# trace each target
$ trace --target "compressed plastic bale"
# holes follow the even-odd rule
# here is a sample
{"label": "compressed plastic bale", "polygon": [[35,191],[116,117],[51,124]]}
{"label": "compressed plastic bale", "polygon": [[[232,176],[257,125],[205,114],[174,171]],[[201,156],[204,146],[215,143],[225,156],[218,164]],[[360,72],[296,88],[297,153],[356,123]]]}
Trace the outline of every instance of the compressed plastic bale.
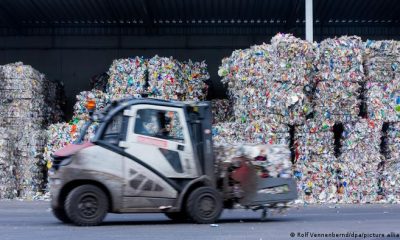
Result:
{"label": "compressed plastic bale", "polygon": [[379,41],[371,40],[367,40],[364,44],[365,51],[363,56],[364,60],[364,68],[366,73],[366,77],[368,81],[375,82],[383,82],[381,83],[389,82],[397,75],[400,73],[400,45],[398,41],[388,40]]}
{"label": "compressed plastic bale", "polygon": [[379,165],[384,159],[381,153],[380,147],[382,135],[382,122],[365,119],[359,119],[358,121],[344,124],[344,129],[341,141],[342,146],[341,149],[340,161],[346,164],[348,168],[345,172],[345,174],[348,178],[348,183],[346,189],[347,195],[346,202],[351,203],[361,203],[374,202],[378,200],[378,194],[379,190],[378,181],[379,177],[378,168]]}
{"label": "compressed plastic bale", "polygon": [[[271,84],[267,86],[266,94],[267,100],[265,107],[265,114],[273,114],[277,115],[282,116],[282,118],[278,118],[281,122],[293,125],[298,125],[304,123],[308,115],[312,112],[313,104],[311,100],[311,96],[308,96],[305,91],[303,86],[299,86],[291,84],[285,83],[281,83],[277,82]],[[262,110],[263,105],[260,106]]]}
{"label": "compressed plastic bale", "polygon": [[250,120],[254,120],[265,114],[265,106],[267,102],[266,94],[266,86],[272,77],[273,64],[272,59],[271,46],[267,44],[261,44],[263,45],[254,46],[249,49],[239,50],[234,51],[230,57],[223,59],[218,73],[223,77],[221,81],[227,85],[228,95],[233,104],[234,113],[235,119]]}
{"label": "compressed plastic bale", "polygon": [[204,101],[206,99],[208,92],[208,86],[206,83],[210,77],[205,61],[199,62],[193,62],[191,60],[182,63],[182,74],[184,79],[187,80],[183,82],[187,85],[186,88],[186,92],[184,98],[184,100]]}
{"label": "compressed plastic bale", "polygon": [[318,155],[312,155],[308,158],[296,162],[293,168],[294,175],[297,180],[297,185],[300,201],[308,204],[317,203],[336,203],[340,197],[340,180],[337,174],[339,174],[335,156],[331,154],[322,154]]}
{"label": "compressed plastic bale", "polygon": [[0,121],[1,125],[9,130],[10,137],[8,141],[9,150],[12,154],[13,164],[7,167],[8,171],[12,171],[13,177],[8,180],[12,182],[13,187],[7,190],[10,194],[1,197],[18,197],[31,199],[43,191],[44,179],[43,175],[44,167],[43,155],[44,139],[43,129],[49,124],[62,119],[62,114],[59,105],[59,96],[60,83],[48,81],[43,74],[34,69],[30,65],[25,65],[21,62],[14,63],[0,66],[0,95],[2,102],[0,109],[1,114]]}
{"label": "compressed plastic bale", "polygon": [[273,81],[284,82],[302,86],[313,84],[314,65],[318,56],[316,44],[297,38],[290,34],[285,34],[279,33],[271,39],[272,50],[274,55]]}
{"label": "compressed plastic bale", "polygon": [[160,57],[156,55],[156,56],[150,59],[148,63],[149,79],[149,91],[152,97],[162,97],[166,99],[177,100],[182,100],[183,96],[187,90],[186,87],[185,80],[182,75],[182,64],[172,58]]}
{"label": "compressed plastic bale", "polygon": [[251,139],[244,135],[246,127],[246,125],[241,123],[235,122],[219,122],[221,123],[214,124],[212,128],[212,130],[213,140],[215,144],[235,144],[244,143],[250,141]]}
{"label": "compressed plastic bale", "polygon": [[360,37],[354,36],[343,36],[338,38],[329,38],[324,40],[320,43],[318,68],[321,79],[328,81],[343,81],[358,82],[360,83],[365,81],[362,55],[364,46]]}
{"label": "compressed plastic bale", "polygon": [[289,129],[288,125],[278,122],[274,121],[274,117],[266,116],[265,118],[250,122],[246,124],[245,132],[245,136],[250,139],[252,143],[273,144],[277,144],[284,145],[288,146],[290,141],[290,136]]}
{"label": "compressed plastic bale", "polygon": [[366,73],[367,82],[365,87],[366,103],[368,115],[369,118],[391,122],[399,121],[400,117],[400,67],[400,60],[399,56],[400,50],[400,45],[398,41],[388,40],[379,41],[367,40],[365,43],[364,62],[364,66]]}
{"label": "compressed plastic bale", "polygon": [[308,160],[316,155],[324,155],[329,154],[334,155],[334,135],[333,128],[334,122],[328,121],[323,121],[307,120],[304,125],[295,127],[294,137],[295,159],[296,162],[303,162]]}
{"label": "compressed plastic bale", "polygon": [[310,90],[313,89],[314,81],[314,63],[318,57],[316,45],[294,37],[289,34],[277,34],[271,41],[271,45],[267,44],[256,45],[244,50],[235,50],[230,57],[223,59],[219,70],[219,74],[222,78],[222,82],[227,85],[228,95],[233,104],[235,119],[241,121],[251,121],[260,119],[268,115],[276,121],[283,123],[299,125],[303,123],[308,115],[312,112],[312,106]]}
{"label": "compressed plastic bale", "polygon": [[147,62],[148,60],[142,57],[138,57],[133,58],[119,59],[114,60],[108,71],[109,78],[108,81],[108,87],[107,91],[110,95],[111,99],[114,100],[125,98],[136,94],[140,94],[147,93],[147,81],[148,75]]}
{"label": "compressed plastic bale", "polygon": [[[260,145],[238,144],[217,144],[214,149],[216,166],[222,167],[224,163],[234,164],[238,160],[237,158],[243,157],[249,161],[257,171],[257,175],[262,178],[271,177],[291,178],[291,170],[292,164],[290,160],[290,151],[286,146],[280,145]],[[222,177],[227,173],[220,169],[219,176]]]}
{"label": "compressed plastic bale", "polygon": [[[367,155],[371,155],[367,152],[375,153],[379,153],[380,156],[380,146],[382,135],[382,129],[383,123],[380,121],[376,121],[367,119],[359,118],[358,121],[343,124],[344,129],[341,141],[342,145],[341,152],[353,152],[359,154],[360,156]],[[348,161],[352,161],[350,158]]]}
{"label": "compressed plastic bale", "polygon": [[385,121],[392,122],[400,121],[400,76],[384,82],[378,82],[368,81],[365,85],[365,98],[367,109],[367,114],[370,119],[381,120]]}
{"label": "compressed plastic bale", "polygon": [[353,121],[357,120],[360,112],[361,101],[360,97],[361,91],[361,87],[358,83],[354,83],[347,81],[336,82],[332,81],[321,81],[317,83],[314,98],[314,117],[318,119],[326,119],[331,120],[337,122],[346,122]]}
{"label": "compressed plastic bale", "polygon": [[[17,63],[12,63],[4,65],[1,68],[0,78],[3,79],[15,79],[19,80],[26,79],[34,79],[41,78],[43,75],[38,71],[29,65],[25,65],[21,62],[15,62]],[[34,83],[32,83],[33,86],[38,86]]]}
{"label": "compressed plastic bale", "polygon": [[13,124],[16,119],[29,118],[32,124],[34,124],[38,127],[42,127],[54,121],[60,120],[63,117],[61,111],[57,110],[57,95],[52,94],[53,90],[58,87],[58,83],[49,81],[41,74],[28,65],[19,62],[12,64],[8,64],[1,67],[1,77],[0,85],[1,89],[0,94],[2,103],[0,109],[3,114],[0,118],[0,122],[3,124]]}
{"label": "compressed plastic bale", "polygon": [[219,76],[223,77],[222,82],[226,84],[233,89],[238,89],[244,84],[248,84],[246,83],[253,80],[253,84],[263,84],[263,82],[258,80],[271,78],[272,76],[273,67],[272,50],[271,45],[263,43],[264,44],[252,46],[251,48],[242,50],[237,50],[233,51],[230,57],[224,58],[218,72]]}
{"label": "compressed plastic bale", "polygon": [[18,193],[17,188],[17,180],[15,177],[15,172],[16,168],[15,159],[13,155],[13,147],[14,143],[13,136],[12,132],[6,128],[0,127],[0,133],[1,137],[0,142],[0,199],[5,198],[9,199],[16,198]]}
{"label": "compressed plastic bale", "polygon": [[346,179],[345,193],[345,197],[340,201],[343,203],[373,203],[378,201],[378,194],[379,190],[378,181],[379,175],[377,172],[376,168],[368,168],[366,169],[362,167],[349,166],[347,172],[346,170],[344,174]]}
{"label": "compressed plastic bale", "polygon": [[19,179],[18,184],[19,193],[19,197],[26,199],[32,199],[36,196],[41,194],[44,189],[44,178],[45,162],[43,158],[44,140],[44,135],[42,130],[33,130],[22,136],[17,143],[17,163],[16,161],[17,169],[17,174],[16,174]]}
{"label": "compressed plastic bale", "polygon": [[179,100],[183,101],[187,100],[194,101],[198,101],[205,100],[207,95],[208,85],[204,82],[209,79],[209,74],[207,70],[207,64],[204,62],[193,62],[190,60],[186,62],[180,62],[173,58],[160,57],[156,56],[150,59],[148,64],[149,70],[149,97],[158,98],[169,100]]}
{"label": "compressed plastic bale", "polygon": [[319,47],[318,70],[318,77],[319,81],[317,84],[314,97],[316,118],[320,118],[331,119],[337,122],[345,122],[354,121],[359,114],[361,102],[361,87],[365,80],[362,55],[363,45],[361,38],[354,36],[343,36],[339,38],[326,39],[320,43]]}
{"label": "compressed plastic bale", "polygon": [[395,161],[397,162],[387,162],[384,167],[384,169],[380,176],[380,186],[382,190],[382,193],[384,197],[383,202],[389,203],[393,203],[397,204],[400,203],[400,161]]}
{"label": "compressed plastic bale", "polygon": [[226,122],[214,124],[212,129],[213,137],[214,142],[219,143],[241,144],[245,143],[264,144],[279,144],[288,146],[290,140],[289,127],[286,125],[278,123],[274,123],[267,118],[255,121],[245,123],[237,122]]}
{"label": "compressed plastic bale", "polygon": [[71,137],[70,130],[71,132],[71,125],[67,123],[56,123],[58,124],[54,124],[50,125],[46,131],[46,140],[47,138],[46,145],[44,151],[44,158],[48,167],[51,165],[52,159],[51,155],[57,150],[60,149],[69,143],[72,143],[73,141]]}

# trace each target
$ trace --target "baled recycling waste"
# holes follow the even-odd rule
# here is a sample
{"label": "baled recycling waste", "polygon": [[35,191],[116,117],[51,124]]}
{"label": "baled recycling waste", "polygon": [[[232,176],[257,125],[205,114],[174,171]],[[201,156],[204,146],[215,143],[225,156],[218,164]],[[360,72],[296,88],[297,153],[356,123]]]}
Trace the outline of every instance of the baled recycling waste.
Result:
{"label": "baled recycling waste", "polygon": [[[226,85],[230,99],[233,103],[234,121],[216,124],[214,131],[215,141],[223,144],[243,142],[266,143],[269,138],[248,138],[249,126],[254,126],[253,122],[259,120],[268,125],[279,123],[288,124],[295,133],[291,136],[294,159],[293,174],[298,180],[298,189],[301,203],[349,203],[384,202],[393,199],[394,189],[389,187],[388,183],[378,180],[384,177],[393,183],[398,177],[399,173],[389,172],[386,166],[383,177],[377,168],[388,161],[393,163],[393,157],[388,157],[399,146],[387,145],[387,160],[382,156],[382,128],[384,121],[396,123],[400,108],[398,97],[397,63],[399,56],[396,42],[390,41],[391,47],[384,43],[368,41],[364,44],[358,36],[346,36],[324,40],[318,45],[302,42],[289,35],[279,34],[271,40],[271,45],[264,44],[241,50],[235,50],[230,57],[223,59],[218,73]],[[381,184],[385,184],[391,195],[383,195]],[[389,129],[386,136],[392,136],[398,133]],[[381,81],[372,80],[382,75]],[[388,144],[396,140],[386,140]],[[289,129],[285,130],[289,137]],[[289,145],[289,141],[281,143]],[[273,134],[278,131],[268,131]],[[342,126],[342,130],[335,127]]]}
{"label": "baled recycling waste", "polygon": [[335,171],[333,171],[336,160],[334,153],[334,141],[333,122],[325,120],[323,121],[316,121],[308,119],[303,126],[295,126],[294,141],[295,160],[294,171],[294,175],[298,181],[298,190],[299,194],[304,201],[308,203],[312,203],[321,202],[321,203],[334,202],[337,196],[336,181]]}
{"label": "baled recycling waste", "polygon": [[0,198],[13,198],[18,197],[30,199],[34,198],[40,195],[44,188],[45,170],[46,163],[43,157],[44,153],[45,137],[45,129],[50,124],[61,120],[63,115],[60,109],[58,96],[60,85],[54,82],[48,81],[45,76],[30,66],[17,61],[17,63],[0,66],[0,87],[1,103],[0,107],[1,139],[0,157],[1,161],[0,166]]}
{"label": "baled recycling waste", "polygon": [[310,89],[312,89],[314,84],[314,66],[317,56],[316,46],[305,41],[287,34],[278,34],[271,40],[271,44],[265,44],[253,46],[248,49],[234,51],[230,57],[223,59],[218,73],[222,78],[222,82],[226,84],[228,89],[228,93],[233,103],[234,115],[236,119],[243,122],[254,120],[268,116],[282,123],[291,124],[301,124],[312,109],[310,96],[308,94]]}
{"label": "baled recycling waste", "polygon": [[[400,152],[400,104],[399,43],[395,41],[362,41],[359,37],[349,36],[327,39],[319,43],[310,43],[288,34],[277,34],[269,44],[264,43],[242,50],[236,50],[228,57],[223,59],[218,72],[227,89],[228,99],[213,100],[213,135],[217,174],[224,175],[228,166],[245,160],[251,162],[260,177],[295,177],[298,181],[299,203],[358,203],[379,202],[400,203]],[[23,197],[44,188],[43,171],[39,171],[46,162],[50,165],[52,152],[76,140],[88,114],[85,105],[88,99],[96,100],[96,110],[100,110],[112,101],[141,93],[153,98],[175,100],[206,100],[209,76],[205,62],[181,62],[171,58],[155,56],[151,58],[137,57],[114,60],[107,73],[92,79],[93,90],[81,92],[77,97],[72,120],[65,124],[58,119],[40,119],[49,111],[59,111],[57,104],[37,108],[46,100],[31,96],[37,92],[34,84],[29,91],[7,79],[32,79],[33,70],[28,68],[22,71],[16,67],[3,69],[1,77],[2,111],[10,114],[1,118],[0,165],[0,198]],[[19,123],[10,119],[31,117],[22,126],[31,137],[18,134],[10,127]],[[60,122],[49,126],[45,137],[36,132],[53,122]],[[94,135],[96,123],[90,127],[86,141]],[[20,167],[38,163],[40,167]],[[14,145],[18,151],[10,151],[9,145]],[[28,177],[34,181],[22,181],[23,176]],[[13,144],[20,139],[25,139],[19,144]],[[43,140],[47,141],[43,151]],[[238,187],[238,195],[243,194]]]}
{"label": "baled recycling waste", "polygon": [[377,41],[369,40],[365,42],[364,63],[366,74],[366,83],[365,87],[366,91],[365,95],[368,115],[368,118],[390,122],[400,121],[400,43],[396,41]]}
{"label": "baled recycling waste", "polygon": [[377,200],[378,186],[378,166],[384,159],[381,153],[380,145],[382,136],[382,122],[378,121],[364,119],[360,119],[354,122],[344,124],[344,130],[342,134],[342,143],[341,154],[338,160],[347,168],[343,170],[344,180],[347,183],[345,187],[345,201],[351,203],[362,203],[373,202]]}
{"label": "baled recycling waste", "polygon": [[362,84],[365,80],[362,56],[363,45],[360,37],[351,36],[353,37],[344,36],[339,38],[327,39],[320,43],[319,51],[318,76],[318,81],[315,93],[315,114],[318,119],[330,119],[339,122],[347,122],[355,120],[358,116],[360,112],[360,107],[361,101],[360,97]]}

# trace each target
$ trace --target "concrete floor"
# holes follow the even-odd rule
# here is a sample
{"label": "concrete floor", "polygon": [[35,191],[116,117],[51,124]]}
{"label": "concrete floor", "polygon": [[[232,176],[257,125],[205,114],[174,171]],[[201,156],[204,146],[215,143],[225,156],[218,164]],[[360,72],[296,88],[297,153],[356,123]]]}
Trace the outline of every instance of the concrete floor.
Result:
{"label": "concrete floor", "polygon": [[[11,201],[1,200],[0,205],[0,240],[14,240],[18,239],[25,240],[64,240],[75,239],[94,240],[107,239],[198,239],[204,240],[213,239],[225,239],[229,240],[240,239],[373,239],[400,239],[400,237],[387,237],[391,232],[400,234],[400,205],[350,205],[293,207],[285,213],[272,216],[262,223],[260,219],[261,212],[241,210],[225,210],[217,225],[177,224],[169,220],[162,214],[109,214],[102,225],[97,227],[79,227],[63,224],[53,217],[47,201]],[[322,237],[312,237],[310,233],[333,233],[343,233],[352,232],[370,234],[385,234],[385,237],[375,237],[371,235],[366,238]]]}

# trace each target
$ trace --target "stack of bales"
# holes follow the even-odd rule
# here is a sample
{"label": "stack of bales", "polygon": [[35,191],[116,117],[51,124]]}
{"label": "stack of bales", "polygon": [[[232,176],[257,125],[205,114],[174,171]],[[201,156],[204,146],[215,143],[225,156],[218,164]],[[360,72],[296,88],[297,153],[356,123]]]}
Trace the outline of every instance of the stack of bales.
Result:
{"label": "stack of bales", "polygon": [[57,84],[47,80],[44,75],[40,73],[31,67],[20,62],[1,66],[0,73],[0,93],[2,101],[0,108],[1,115],[0,120],[1,126],[5,129],[4,132],[2,151],[5,151],[3,160],[7,169],[4,174],[8,180],[1,182],[9,182],[12,187],[8,187],[9,192],[6,197],[12,197],[33,198],[42,192],[44,187],[45,163],[43,159],[43,152],[45,141],[45,135],[43,130],[51,123],[62,120],[62,115],[58,103],[57,96],[58,88]]}
{"label": "stack of bales", "polygon": [[321,42],[319,51],[320,53],[318,69],[319,70],[317,87],[316,88],[314,101],[315,103],[315,117],[318,119],[329,119],[336,122],[349,122],[357,119],[360,112],[362,83],[364,80],[364,72],[362,58],[362,52],[363,46],[361,38],[353,36],[351,37],[344,36],[339,38],[327,39]]}

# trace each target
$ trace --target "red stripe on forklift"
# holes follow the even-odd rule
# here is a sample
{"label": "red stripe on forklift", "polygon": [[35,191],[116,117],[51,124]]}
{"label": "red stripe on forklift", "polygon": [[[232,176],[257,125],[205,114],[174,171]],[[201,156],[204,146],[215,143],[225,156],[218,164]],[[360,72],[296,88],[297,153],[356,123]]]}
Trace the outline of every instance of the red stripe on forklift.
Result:
{"label": "red stripe on forklift", "polygon": [[141,143],[148,144],[163,148],[167,148],[168,146],[168,142],[163,140],[156,139],[142,136],[138,136],[137,139],[137,141]]}

